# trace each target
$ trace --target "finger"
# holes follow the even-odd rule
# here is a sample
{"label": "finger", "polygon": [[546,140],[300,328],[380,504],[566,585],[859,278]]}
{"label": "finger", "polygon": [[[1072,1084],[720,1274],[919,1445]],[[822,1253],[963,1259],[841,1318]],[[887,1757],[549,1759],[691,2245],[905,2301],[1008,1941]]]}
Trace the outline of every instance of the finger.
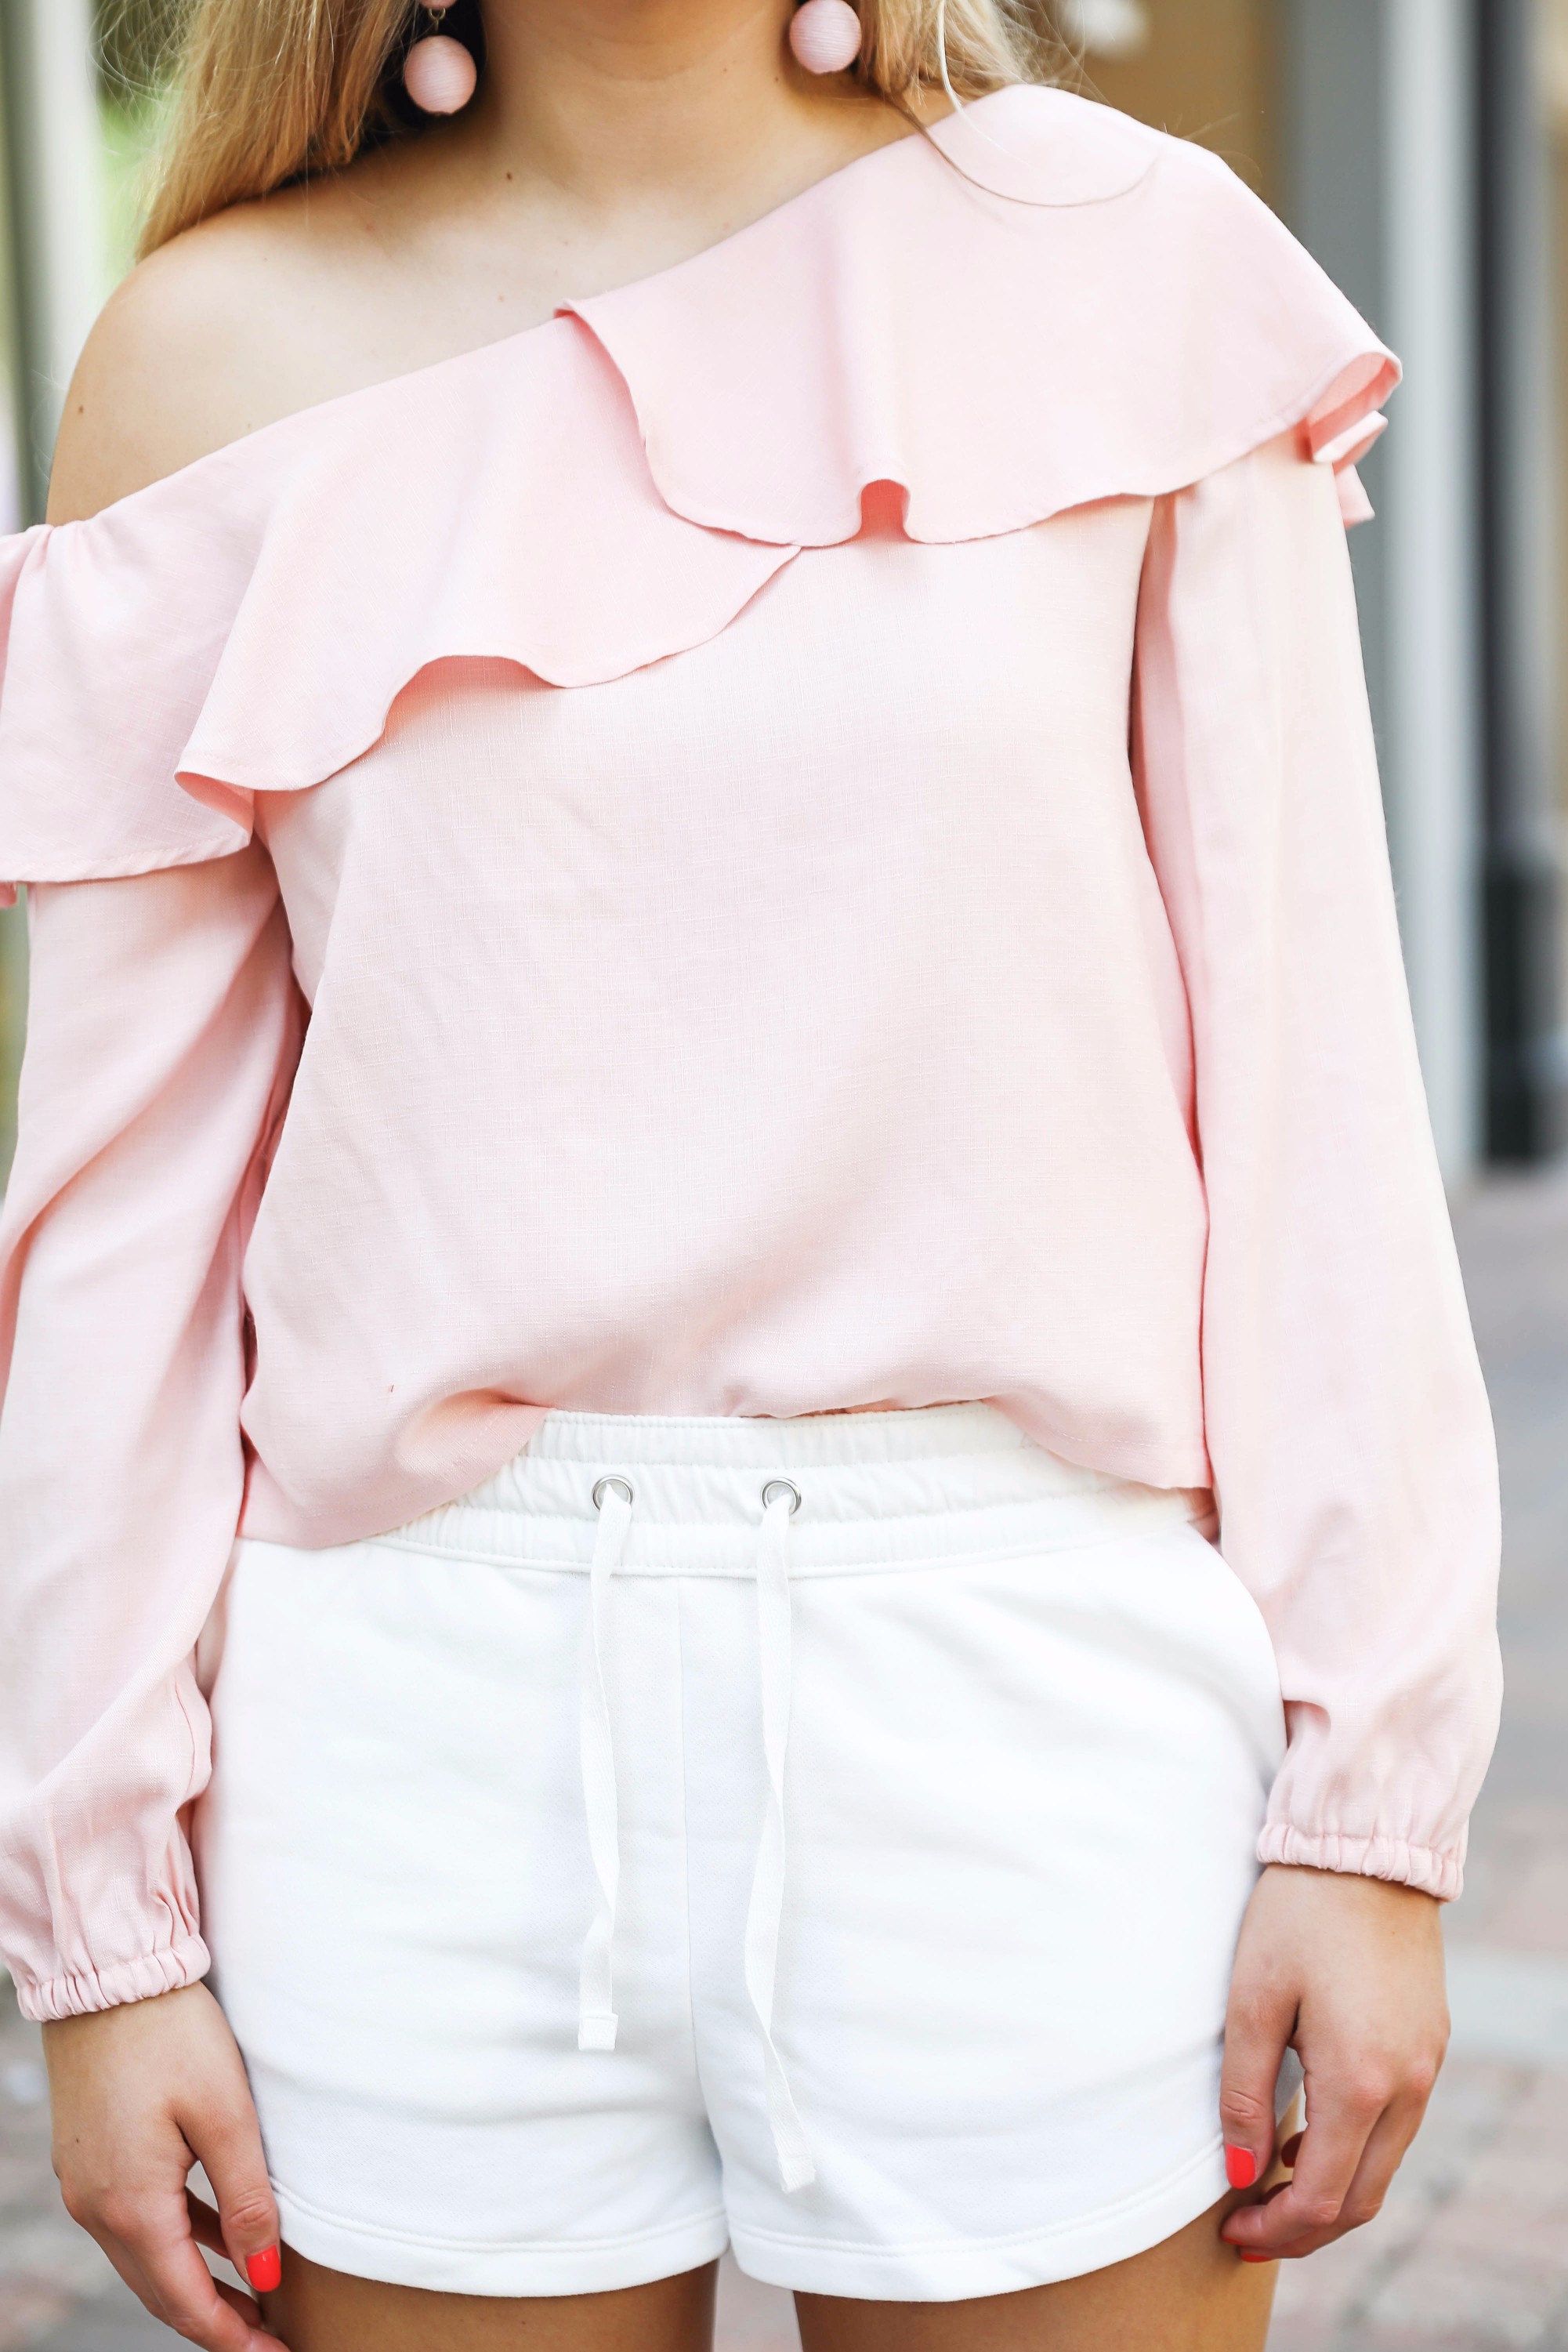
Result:
{"label": "finger", "polygon": [[287,2352],[287,2347],[267,2331],[265,2321],[254,2299],[239,2289],[214,2279],[214,2285],[218,2297],[240,2316],[246,2327],[246,2342],[248,2352]]}
{"label": "finger", "polygon": [[149,2276],[126,2248],[107,2234],[92,2228],[89,2232],[104,2253],[121,2280],[153,2317],[162,2321],[163,2315],[161,2304]]}
{"label": "finger", "polygon": [[1318,2248],[1341,2231],[1341,2214],[1372,2136],[1390,2102],[1390,2089],[1375,2066],[1364,2063],[1328,2080],[1308,2075],[1308,2118],[1291,2179],[1263,2204],[1239,2208],[1225,2222],[1221,2234],[1239,2248],[1271,2260]]}
{"label": "finger", "polygon": [[183,2117],[184,2127],[217,2199],[222,2249],[256,2294],[270,2294],[282,2282],[279,2220],[268,2177],[258,2125],[249,2103],[204,2124]]}
{"label": "finger", "polygon": [[[188,2189],[186,2200],[192,2235],[197,2244],[227,2260],[228,2256],[219,2217],[214,2210]],[[263,2326],[263,2315],[254,2297],[231,2288],[220,2278],[214,2282],[219,2295],[245,2316],[254,2328]]]}
{"label": "finger", "polygon": [[142,2299],[164,2325],[207,2352],[258,2352],[258,2328],[230,2305],[220,2294],[192,2237],[148,2233],[144,2229],[126,2233],[120,2241],[146,2283],[138,2288]]}
{"label": "finger", "polygon": [[1266,1984],[1247,1988],[1238,1981],[1233,1987],[1226,2021],[1219,2105],[1228,2179],[1234,2189],[1247,2189],[1262,2179],[1273,2161],[1277,2125],[1275,2099],[1281,2066],[1296,2021],[1294,1998]]}
{"label": "finger", "polygon": [[227,2259],[227,2249],[223,2235],[221,2221],[215,2210],[192,2191],[186,2190],[186,2204],[192,2236],[199,2245]]}
{"label": "finger", "polygon": [[[213,2339],[200,2332],[200,2323],[212,2322],[217,2297],[205,2264],[181,2224],[180,2205],[138,2200],[114,2189],[88,2200],[68,2189],[65,2209],[100,2247],[138,2301],[169,2329],[189,2321],[192,2343],[214,2343],[217,2352],[233,2352],[236,2337],[219,2314],[219,2336]],[[249,2330],[237,2343],[249,2346]]]}
{"label": "finger", "polygon": [[1292,2134],[1282,2143],[1279,2151],[1278,2161],[1286,2171],[1293,2170],[1298,2159],[1304,2132],[1299,2130]]}
{"label": "finger", "polygon": [[[1246,2260],[1300,2259],[1374,2220],[1381,2210],[1393,2179],[1419,2128],[1426,2100],[1415,2092],[1394,2100],[1374,2127],[1333,2226],[1278,2246],[1269,2243],[1263,2251],[1249,2251]],[[1296,2135],[1281,2148],[1281,2162],[1288,2166],[1293,2162],[1301,2135]],[[1262,2203],[1270,2204],[1282,2194],[1289,2184],[1282,2181],[1268,2192]]]}
{"label": "finger", "polygon": [[198,2245],[227,2260],[231,2259],[219,2215],[203,2200],[191,2192],[187,2192],[187,2210],[193,2238]]}
{"label": "finger", "polygon": [[1424,2102],[1401,2095],[1391,2102],[1370,2133],[1355,2173],[1343,2200],[1339,2226],[1341,2231],[1363,2226],[1380,2213],[1395,2175],[1419,2127]]}
{"label": "finger", "polygon": [[248,2338],[249,2352],[287,2352],[287,2348],[268,2332],[254,2299],[217,2280],[214,2284],[218,2295],[245,2319],[251,2332]]}

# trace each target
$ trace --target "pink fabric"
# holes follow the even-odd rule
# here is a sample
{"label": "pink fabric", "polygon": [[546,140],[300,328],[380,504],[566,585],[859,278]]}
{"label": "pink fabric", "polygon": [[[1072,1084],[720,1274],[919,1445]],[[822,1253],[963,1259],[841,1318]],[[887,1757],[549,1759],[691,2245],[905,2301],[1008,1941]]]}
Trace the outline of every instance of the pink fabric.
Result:
{"label": "pink fabric", "polygon": [[1293,1735],[1264,1851],[1453,1892],[1495,1714],[1495,1473],[1406,1010],[1340,511],[1395,363],[1280,227],[1210,159],[1057,93],[1009,92],[847,170],[706,256],[516,339],[277,425],[83,523],[11,543],[0,754],[0,869],[30,884],[37,983],[19,1156],[0,1234],[0,1343],[11,1350],[0,1471],[8,1698],[0,1805],[0,1928],[30,2014],[89,2008],[187,1979],[204,1966],[181,1814],[206,1777],[200,1640],[241,1517],[249,1533],[319,1545],[381,1532],[479,1482],[523,1444],[547,1408],[751,1415],[983,1396],[1061,1454],[1151,1485],[1217,1486],[1226,1557],[1260,1599],[1275,1639]]}
{"label": "pink fabric", "polygon": [[1292,426],[1325,465],[1345,466],[1375,438],[1397,363],[1273,216],[1213,157],[1060,92],[1018,89],[850,167],[706,255],[524,334],[275,424],[82,523],[0,542],[0,624],[10,630],[0,716],[0,881],[118,876],[221,856],[248,835],[252,796],[309,788],[371,748],[401,689],[441,657],[503,657],[555,686],[600,685],[717,635],[798,551],[853,537],[868,484],[900,484],[911,538],[954,543],[1013,530],[1107,497],[1169,492]]}
{"label": "pink fabric", "polygon": [[5,1953],[30,2016],[53,2017],[158,1992],[199,1977],[207,1963],[181,1812],[208,1779],[208,1723],[193,1655],[230,1548],[243,1493],[241,1261],[268,1139],[282,1113],[299,1035],[285,929],[272,874],[255,854],[133,883],[42,889],[30,895],[34,957],[21,1114],[26,1138],[5,1203],[0,1360],[15,1366],[0,1423],[0,1559],[4,1564],[0,1899]]}

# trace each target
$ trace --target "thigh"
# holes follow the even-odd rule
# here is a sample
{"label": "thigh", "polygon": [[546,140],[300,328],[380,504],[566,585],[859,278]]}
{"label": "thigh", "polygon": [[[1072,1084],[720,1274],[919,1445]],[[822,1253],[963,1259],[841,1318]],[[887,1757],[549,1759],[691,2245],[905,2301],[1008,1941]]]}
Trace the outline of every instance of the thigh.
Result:
{"label": "thigh", "polygon": [[712,2343],[716,2264],[622,2291],[577,2296],[517,2299],[441,2294],[388,2285],[329,2270],[290,2252],[286,2257],[284,2287],[267,2300],[267,2322],[293,2352],[708,2352]]}
{"label": "thigh", "polygon": [[804,2294],[796,2297],[804,2352],[1124,2352],[1132,2345],[1141,2352],[1262,2352],[1269,2326],[1277,2266],[1243,2263],[1218,2235],[1219,2223],[1234,2200],[1227,2200],[1155,2248],[1092,2273],[1049,2286],[959,2303],[870,2303]]}

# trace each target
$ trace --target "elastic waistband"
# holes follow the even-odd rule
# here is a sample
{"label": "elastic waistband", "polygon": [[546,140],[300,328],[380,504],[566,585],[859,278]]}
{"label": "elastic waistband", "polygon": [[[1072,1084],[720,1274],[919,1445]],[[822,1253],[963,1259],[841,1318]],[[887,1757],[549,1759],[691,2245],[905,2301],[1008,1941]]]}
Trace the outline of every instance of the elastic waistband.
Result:
{"label": "elastic waistband", "polygon": [[635,1416],[552,1411],[521,1454],[481,1486],[378,1542],[491,1564],[589,1569],[599,1516],[594,1489],[613,1477],[632,1496],[632,1522],[617,1573],[752,1575],[766,1489],[782,1480],[800,1497],[790,1525],[790,1575],[875,1570],[964,1557],[1061,1549],[1193,1520],[1209,1498],[1134,1486],[1047,1453],[993,1406],[967,1403],[877,1412],[816,1415],[799,1419]]}

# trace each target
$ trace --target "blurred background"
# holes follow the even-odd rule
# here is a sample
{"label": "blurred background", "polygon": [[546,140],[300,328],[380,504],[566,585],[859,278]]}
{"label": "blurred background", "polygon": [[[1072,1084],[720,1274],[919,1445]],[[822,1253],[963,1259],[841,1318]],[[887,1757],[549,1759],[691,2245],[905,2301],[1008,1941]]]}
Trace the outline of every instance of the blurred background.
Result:
{"label": "blurred background", "polygon": [[[1282,2277],[1272,2352],[1394,2352],[1410,2347],[1568,2348],[1568,0],[1058,0],[1059,27],[1081,52],[1089,92],[1218,152],[1279,211],[1407,363],[1390,432],[1364,469],[1378,518],[1352,539],[1406,952],[1427,1090],[1500,1426],[1507,1523],[1503,1617],[1511,1704],[1498,1761],[1477,1822],[1469,1894],[1448,1914],[1456,2042],[1428,2126],[1378,2223]],[[63,392],[91,318],[131,258],[140,174],[158,124],[157,68],[171,0],[0,0],[0,530],[39,519]],[[54,2200],[36,2037],[0,2005],[0,2351],[125,2352],[173,2340],[143,2318]],[[8,1160],[26,986],[24,915],[0,915],[0,1182]],[[779,2352],[797,2342],[787,2302],[726,2273],[723,2352]]]}

